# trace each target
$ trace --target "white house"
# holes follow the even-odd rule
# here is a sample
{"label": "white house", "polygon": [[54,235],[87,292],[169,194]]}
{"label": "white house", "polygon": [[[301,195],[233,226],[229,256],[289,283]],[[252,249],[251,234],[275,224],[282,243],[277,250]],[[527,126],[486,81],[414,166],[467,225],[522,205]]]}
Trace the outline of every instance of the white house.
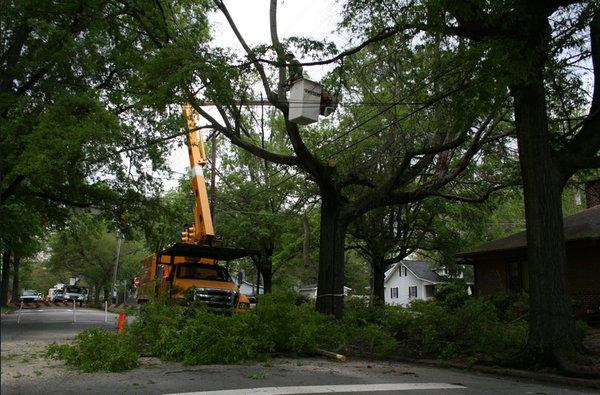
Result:
{"label": "white house", "polygon": [[264,294],[264,289],[262,285],[260,285],[257,291],[256,285],[245,280],[242,281],[242,282],[238,284],[240,288],[240,292],[245,295],[249,295]]}
{"label": "white house", "polygon": [[406,305],[416,299],[426,300],[433,297],[436,284],[443,282],[437,272],[431,269],[429,263],[424,261],[408,260],[402,260],[390,268],[385,274],[384,286],[385,288],[385,300],[386,304],[395,305]]}
{"label": "white house", "polygon": [[[309,285],[299,288],[298,291],[300,293],[305,297],[309,299],[316,299],[317,295],[317,286],[318,285],[314,284],[313,285]],[[348,294],[352,289],[348,287],[344,286],[344,295],[347,296]]]}
{"label": "white house", "polygon": [[264,288],[262,285],[257,288],[256,284],[246,280],[245,270],[241,269],[233,278],[234,282],[240,287],[240,292],[245,295],[251,295],[264,294]]}

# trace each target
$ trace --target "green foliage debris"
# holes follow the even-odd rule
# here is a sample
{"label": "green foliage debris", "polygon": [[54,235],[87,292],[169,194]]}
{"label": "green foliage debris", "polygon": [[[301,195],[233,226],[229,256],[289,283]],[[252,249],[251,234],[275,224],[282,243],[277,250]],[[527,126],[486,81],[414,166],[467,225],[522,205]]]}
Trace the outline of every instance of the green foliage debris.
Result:
{"label": "green foliage debris", "polygon": [[252,360],[263,361],[266,368],[274,355],[302,356],[315,355],[318,348],[355,357],[388,358],[396,355],[444,360],[455,358],[466,358],[471,365],[481,360],[495,362],[506,360],[523,348],[527,339],[526,304],[523,297],[499,296],[492,299],[464,299],[452,293],[465,292],[456,286],[441,292],[438,300],[415,301],[408,307],[384,306],[368,307],[363,300],[349,300],[342,321],[315,312],[311,303],[297,303],[297,295],[290,292],[278,293],[262,296],[256,308],[245,314],[231,316],[215,314],[200,307],[171,306],[165,301],[145,303],[133,324],[128,327],[126,334],[116,334],[97,328],[88,329],[79,335],[74,345],[50,345],[48,354],[84,371],[120,371],[138,366],[139,354],[158,357],[164,360],[181,362],[187,365],[218,364],[232,364]]}
{"label": "green foliage debris", "polygon": [[110,372],[117,372],[131,369],[138,366],[139,353],[133,342],[129,336],[125,334],[117,334],[98,327],[92,327],[80,333],[77,337],[74,345],[60,344],[53,343],[48,347],[47,356],[53,358],[63,360],[67,365],[75,367],[85,372],[105,371]]}

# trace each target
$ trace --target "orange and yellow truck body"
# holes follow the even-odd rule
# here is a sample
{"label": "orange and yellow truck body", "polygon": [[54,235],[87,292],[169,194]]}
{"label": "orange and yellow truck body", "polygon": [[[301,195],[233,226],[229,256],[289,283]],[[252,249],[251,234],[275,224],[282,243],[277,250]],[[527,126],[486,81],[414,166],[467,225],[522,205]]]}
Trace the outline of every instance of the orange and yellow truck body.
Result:
{"label": "orange and yellow truck body", "polygon": [[158,261],[155,253],[143,260],[140,275],[140,285],[137,298],[139,303],[154,299],[162,295],[167,296],[171,299],[181,302],[191,302],[205,306],[208,310],[221,313],[238,313],[247,311],[250,305],[247,296],[241,293],[238,286],[232,280],[226,268],[220,265],[214,259],[161,255]]}

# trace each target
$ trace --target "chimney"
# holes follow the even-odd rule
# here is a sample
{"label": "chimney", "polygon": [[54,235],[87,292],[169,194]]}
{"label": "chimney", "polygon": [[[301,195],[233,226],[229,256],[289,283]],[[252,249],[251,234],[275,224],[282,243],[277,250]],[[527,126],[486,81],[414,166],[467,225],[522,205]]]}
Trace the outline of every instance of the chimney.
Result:
{"label": "chimney", "polygon": [[586,207],[589,208],[600,205],[600,178],[595,180],[585,182]]}

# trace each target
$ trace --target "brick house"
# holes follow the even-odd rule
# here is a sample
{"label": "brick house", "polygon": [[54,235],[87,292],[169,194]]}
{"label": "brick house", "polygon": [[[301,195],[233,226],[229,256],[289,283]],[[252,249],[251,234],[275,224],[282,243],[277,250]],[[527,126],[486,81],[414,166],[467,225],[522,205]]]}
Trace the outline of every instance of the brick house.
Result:
{"label": "brick house", "polygon": [[[564,218],[564,225],[567,259],[567,283],[575,309],[578,314],[600,314],[600,179],[586,185],[586,197],[588,208],[576,214]],[[508,291],[528,291],[528,275],[526,251],[526,236],[524,231],[509,236],[483,244],[475,248],[457,255],[461,263],[474,265],[475,296],[483,296]]]}

